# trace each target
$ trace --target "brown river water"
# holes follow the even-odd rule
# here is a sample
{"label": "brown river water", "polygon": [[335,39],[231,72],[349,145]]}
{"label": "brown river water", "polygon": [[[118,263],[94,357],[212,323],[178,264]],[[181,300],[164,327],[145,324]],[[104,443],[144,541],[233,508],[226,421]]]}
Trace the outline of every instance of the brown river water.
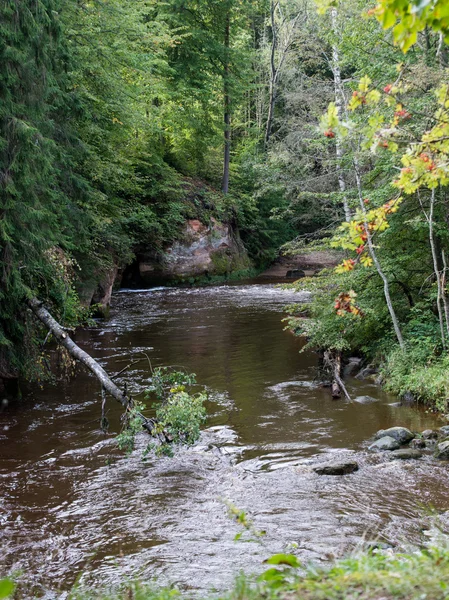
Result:
{"label": "brown river water", "polygon": [[[99,428],[101,399],[98,381],[82,372],[66,384],[27,391],[21,402],[11,403],[0,413],[0,574],[19,572],[30,597],[64,598],[74,582],[106,587],[137,578],[175,584],[194,593],[227,589],[240,569],[253,573],[263,569],[263,560],[275,552],[292,551],[302,560],[321,563],[361,546],[364,540],[380,540],[400,549],[425,543],[435,525],[444,528],[449,509],[449,467],[427,455],[418,461],[389,461],[386,455],[366,452],[375,431],[399,424],[417,431],[442,425],[438,418],[421,410],[401,406],[372,383],[349,378],[347,385],[351,396],[370,395],[378,401],[368,404],[331,400],[329,390],[317,385],[317,356],[312,352],[298,353],[304,342],[283,330],[283,305],[305,298],[277,288],[267,282],[191,289],[173,288],[120,292],[115,295],[111,319],[76,335],[77,342],[102,363],[109,373],[116,373],[145,351],[153,365],[176,365],[197,373],[197,380],[209,390],[208,419],[199,442],[193,448],[181,450],[174,458],[141,458],[147,439],[142,433],[136,451],[127,459],[116,447],[112,433],[119,431],[120,408],[111,399],[106,403],[112,432],[104,435]],[[343,477],[318,476],[310,469],[314,464],[338,458],[358,460],[360,471]],[[228,516],[226,501],[247,512],[257,529],[267,531],[259,541],[248,533],[236,542],[235,537],[242,529]],[[147,359],[131,368],[123,377],[136,395],[146,389],[151,374]]]}

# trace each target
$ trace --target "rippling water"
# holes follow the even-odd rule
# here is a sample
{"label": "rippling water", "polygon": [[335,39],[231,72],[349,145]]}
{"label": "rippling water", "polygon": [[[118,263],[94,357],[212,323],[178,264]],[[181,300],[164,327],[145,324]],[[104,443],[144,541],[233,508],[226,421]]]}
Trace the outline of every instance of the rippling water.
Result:
{"label": "rippling water", "polygon": [[[141,452],[147,441],[142,435],[138,449],[127,459],[117,449],[112,436],[99,431],[100,397],[98,381],[84,373],[56,388],[28,390],[22,402],[10,405],[0,416],[0,526],[2,572],[20,570],[31,592],[54,597],[77,581],[110,586],[125,578],[157,578],[160,583],[174,582],[187,589],[206,590],[226,588],[239,570],[258,571],[267,555],[293,547],[302,560],[324,561],[361,543],[362,538],[380,539],[398,547],[423,543],[431,520],[445,524],[448,507],[448,466],[426,457],[418,461],[388,461],[385,455],[369,455],[365,449],[376,430],[400,424],[417,431],[441,425],[435,416],[401,406],[371,383],[348,380],[351,396],[370,395],[377,401],[370,404],[335,402],[315,381],[317,358],[312,352],[299,353],[302,342],[282,329],[283,305],[306,299],[265,283],[190,289],[126,290],[116,294],[110,321],[77,334],[77,342],[100,361],[110,373],[117,372],[144,353],[146,358],[126,372],[125,378],[136,395],[147,387],[151,365],[178,365],[196,373],[198,381],[210,391],[209,420],[197,446],[180,451],[175,458],[141,460]],[[239,528],[227,515],[226,501],[249,513],[257,529],[267,531],[261,541],[234,541]],[[313,473],[310,465],[335,458],[356,458],[361,467],[358,472],[346,477],[320,477]],[[112,431],[119,430],[120,409],[110,400],[107,408]]]}

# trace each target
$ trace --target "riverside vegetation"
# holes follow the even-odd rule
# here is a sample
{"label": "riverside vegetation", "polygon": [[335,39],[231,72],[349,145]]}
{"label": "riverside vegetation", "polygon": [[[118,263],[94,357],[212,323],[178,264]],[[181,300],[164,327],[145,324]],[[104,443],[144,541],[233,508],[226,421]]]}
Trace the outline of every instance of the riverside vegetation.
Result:
{"label": "riverside vegetation", "polygon": [[321,289],[310,307],[310,321],[292,318],[291,327],[307,335],[311,346],[346,353],[362,353],[371,361],[381,363],[386,387],[400,394],[408,393],[444,413],[449,395],[446,379],[449,307],[446,295],[448,230],[447,169],[448,88],[447,9],[444,2],[382,2],[368,11],[364,1],[318,2],[319,15],[312,0],[224,2],[138,0],[79,3],[69,0],[44,0],[32,5],[25,0],[2,4],[0,151],[1,218],[0,237],[0,375],[4,382],[49,378],[43,333],[25,304],[31,296],[44,301],[62,325],[70,328],[85,322],[95,286],[117,281],[142,250],[162,257],[176,240],[183,240],[186,220],[225,223],[245,245],[250,260],[234,261],[220,251],[211,260],[217,270],[263,268],[283,243],[285,252],[301,252],[331,244],[347,253],[338,274],[296,284]]}
{"label": "riverside vegetation", "polygon": [[39,331],[23,302],[32,295],[46,301],[65,326],[74,326],[84,320],[83,289],[112,269],[123,270],[142,246],[162,255],[169,244],[182,237],[186,219],[220,219],[240,234],[255,267],[264,266],[281,244],[290,240],[289,250],[299,251],[330,238],[348,253],[339,275],[312,306],[313,326],[304,326],[312,345],[348,351],[363,351],[370,359],[384,361],[387,385],[401,394],[406,390],[444,410],[447,393],[444,377],[449,330],[446,291],[447,245],[447,15],[441,2],[378,4],[368,19],[364,1],[321,2],[319,16],[312,1],[198,2],[113,1],[80,4],[70,0],[43,0],[30,8],[25,0],[2,5],[1,77],[4,94],[0,116],[2,209],[1,234],[0,376],[42,379],[47,375]]}

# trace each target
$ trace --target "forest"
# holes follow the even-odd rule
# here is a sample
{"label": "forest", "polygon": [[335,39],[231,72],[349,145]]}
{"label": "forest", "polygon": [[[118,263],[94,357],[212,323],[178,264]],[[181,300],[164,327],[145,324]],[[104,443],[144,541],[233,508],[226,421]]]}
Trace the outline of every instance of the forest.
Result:
{"label": "forest", "polygon": [[445,128],[447,59],[445,7],[436,2],[423,3],[423,17],[412,16],[414,3],[399,3],[404,16],[395,26],[395,5],[382,3],[376,9],[352,0],[337,6],[303,1],[202,1],[67,2],[4,2],[2,6],[1,76],[2,80],[1,131],[1,293],[0,374],[5,378],[45,379],[45,366],[39,358],[39,334],[24,301],[31,296],[46,302],[67,327],[84,322],[100,281],[128,268],[142,248],[157,256],[182,235],[186,219],[217,220],[230,224],[245,246],[249,259],[226,270],[263,269],[281,252],[292,253],[319,247],[338,247],[347,253],[336,284],[310,282],[329,291],[311,306],[312,319],[305,324],[292,320],[292,328],[304,327],[313,345],[338,351],[361,352],[385,366],[387,385],[400,394],[410,390],[419,399],[445,409],[449,304],[446,297],[447,221]]}
{"label": "forest", "polygon": [[[281,371],[289,362],[284,353],[324,358],[338,393],[349,402],[379,394],[409,406],[407,416],[388,417],[379,409],[372,421],[384,429],[401,424],[427,431],[446,423],[449,413],[449,193],[449,2],[443,0],[234,0],[0,0],[0,394],[19,411],[39,406],[40,391],[53,387],[71,399],[70,382],[78,379],[74,359],[81,361],[101,382],[101,434],[109,432],[105,395],[108,391],[125,409],[125,417],[111,416],[120,450],[134,457],[143,428],[157,440],[143,452],[164,461],[176,445],[194,446],[211,410],[210,394],[243,394],[242,411],[257,424],[257,408],[243,367],[250,363],[272,364]],[[293,551],[275,553],[255,587],[242,576],[229,598],[287,597],[306,598],[447,598],[449,555],[446,542],[398,560],[394,554],[366,554],[323,571],[308,566],[304,575]],[[157,314],[167,347],[153,358],[155,341],[144,336],[130,340],[124,367],[110,358],[93,328],[105,333],[109,351],[123,352],[121,336],[139,323],[139,314]],[[215,303],[221,309],[210,320],[224,320],[213,332],[220,349],[210,353],[209,344],[191,330],[205,326],[193,313],[179,329],[164,328],[178,311],[207,310]],[[299,266],[275,288],[276,300],[257,287],[268,268],[297,261]],[[138,393],[158,400],[148,414],[145,400],[132,401],[127,384],[140,360],[150,369]],[[263,535],[244,512],[231,505],[230,515],[251,542]],[[352,359],[376,375],[365,385],[342,381]],[[243,297],[254,283],[267,311],[257,324]],[[236,338],[249,322],[261,340],[238,355]],[[280,351],[269,336],[272,313],[287,345]],[[149,598],[153,592],[134,582],[122,598]],[[169,294],[142,309],[141,289]],[[0,599],[15,593],[9,570],[0,582]],[[308,273],[298,261],[319,256],[331,258]],[[202,363],[214,356],[220,375],[216,382]],[[177,361],[179,357],[199,375],[169,370]],[[233,310],[251,321],[226,322]],[[281,382],[264,388],[253,382],[261,397]],[[449,512],[439,495],[434,511]],[[445,444],[447,430],[429,437]],[[359,430],[368,438],[368,419]],[[212,430],[223,425],[211,416]],[[136,304],[124,292],[135,290]],[[236,378],[234,359],[243,369]],[[71,335],[95,360],[71,341]],[[161,598],[178,594],[163,590]],[[397,587],[392,571],[403,584]]]}

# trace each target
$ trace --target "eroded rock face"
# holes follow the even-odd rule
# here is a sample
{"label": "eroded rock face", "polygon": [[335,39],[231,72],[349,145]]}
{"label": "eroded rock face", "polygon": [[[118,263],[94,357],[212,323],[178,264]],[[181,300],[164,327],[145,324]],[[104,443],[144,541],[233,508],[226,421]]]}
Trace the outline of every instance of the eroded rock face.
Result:
{"label": "eroded rock face", "polygon": [[198,220],[190,220],[186,222],[183,239],[176,241],[167,249],[163,255],[158,257],[152,252],[143,252],[138,258],[140,276],[144,284],[152,284],[156,280],[181,280],[196,277],[218,275],[224,275],[233,271],[242,270],[251,266],[245,249],[239,237],[229,225],[223,224],[212,218],[208,226]]}

